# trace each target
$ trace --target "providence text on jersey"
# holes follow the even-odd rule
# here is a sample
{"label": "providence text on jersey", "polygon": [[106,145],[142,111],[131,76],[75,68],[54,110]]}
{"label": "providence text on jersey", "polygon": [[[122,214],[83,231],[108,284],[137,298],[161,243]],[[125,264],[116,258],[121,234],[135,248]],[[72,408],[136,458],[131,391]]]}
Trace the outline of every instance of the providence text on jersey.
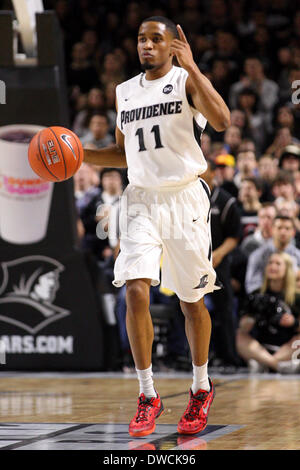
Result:
{"label": "providence text on jersey", "polygon": [[171,101],[169,102],[161,103],[139,108],[134,109],[129,111],[121,111],[121,128],[123,131],[123,126],[128,123],[136,120],[152,118],[157,116],[173,114],[178,114],[182,112],[182,101]]}

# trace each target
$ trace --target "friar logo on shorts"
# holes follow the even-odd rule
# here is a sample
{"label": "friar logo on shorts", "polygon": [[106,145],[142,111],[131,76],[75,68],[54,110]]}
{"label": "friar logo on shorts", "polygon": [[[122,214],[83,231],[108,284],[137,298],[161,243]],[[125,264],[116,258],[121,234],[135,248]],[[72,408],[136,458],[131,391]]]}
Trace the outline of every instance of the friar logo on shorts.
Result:
{"label": "friar logo on shorts", "polygon": [[166,85],[163,89],[163,92],[164,94],[168,94],[172,92],[173,88],[174,87],[170,84]]}
{"label": "friar logo on shorts", "polygon": [[200,281],[198,285],[199,286],[194,287],[194,289],[198,289],[206,287],[206,286],[208,283],[208,274],[203,275],[200,279]]}
{"label": "friar logo on shorts", "polygon": [[0,320],[9,324],[14,325],[32,334],[36,333],[44,328],[48,325],[69,315],[72,312],[54,304],[57,292],[60,286],[59,281],[60,273],[64,270],[64,266],[56,260],[52,258],[44,256],[27,256],[10,261],[1,263],[0,292]]}

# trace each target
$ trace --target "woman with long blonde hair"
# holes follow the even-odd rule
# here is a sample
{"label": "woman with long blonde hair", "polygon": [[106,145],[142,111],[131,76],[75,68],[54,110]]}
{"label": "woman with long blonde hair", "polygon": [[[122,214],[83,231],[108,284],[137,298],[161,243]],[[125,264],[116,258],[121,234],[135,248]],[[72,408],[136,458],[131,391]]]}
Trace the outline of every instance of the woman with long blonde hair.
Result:
{"label": "woman with long blonde hair", "polygon": [[[267,264],[262,286],[261,289],[261,293],[266,293],[268,289],[274,292],[282,292],[284,296],[284,300],[287,304],[291,306],[295,303],[297,289],[296,284],[296,275],[292,259],[290,255],[284,252],[274,253],[270,256]],[[281,271],[278,272],[277,269],[283,268],[283,261],[285,265],[285,268],[283,277],[280,275]]]}
{"label": "woman with long blonde hair", "polygon": [[265,270],[263,282],[259,293],[249,295],[241,317],[236,340],[238,353],[248,364],[250,369],[257,372],[267,368],[283,373],[294,373],[300,371],[300,356],[298,360],[296,348],[299,343],[295,342],[300,339],[300,332],[298,320],[300,313],[300,293],[296,286],[296,275],[292,258],[285,252],[274,252],[269,258]]}

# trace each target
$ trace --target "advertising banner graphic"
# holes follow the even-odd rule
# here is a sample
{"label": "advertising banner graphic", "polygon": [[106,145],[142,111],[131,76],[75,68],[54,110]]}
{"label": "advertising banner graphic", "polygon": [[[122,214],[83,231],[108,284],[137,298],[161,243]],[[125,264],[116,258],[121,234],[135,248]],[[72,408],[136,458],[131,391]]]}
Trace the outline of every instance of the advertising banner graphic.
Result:
{"label": "advertising banner graphic", "polygon": [[65,253],[51,252],[50,256],[38,255],[31,255],[15,258],[0,262],[0,337],[2,356],[2,364],[0,370],[101,370],[103,366],[103,337],[101,317],[95,293],[90,282],[89,274],[86,269],[84,259],[80,253]]}
{"label": "advertising banner graphic", "polygon": [[49,324],[62,318],[70,314],[68,310],[55,305],[56,292],[59,288],[59,275],[65,269],[62,264],[51,258],[43,256],[28,256],[13,261],[0,263],[3,275],[3,281],[0,287],[0,306],[11,307],[9,316],[0,312],[0,320],[15,325],[31,334],[35,334]]}
{"label": "advertising banner graphic", "polygon": [[33,171],[29,165],[27,155],[28,145],[31,139],[39,130],[44,128],[40,126],[24,125],[12,125],[0,127],[0,236],[9,243],[22,244],[36,243],[45,237],[47,230],[53,187],[53,183],[40,179]]}
{"label": "advertising banner graphic", "polygon": [[27,151],[30,139],[44,127],[32,125],[18,124],[0,127],[0,370],[102,370],[104,361],[103,352],[103,324],[100,304],[88,263],[83,253],[77,249],[76,216],[73,184],[72,180],[56,184],[40,179],[32,170],[28,163]]}

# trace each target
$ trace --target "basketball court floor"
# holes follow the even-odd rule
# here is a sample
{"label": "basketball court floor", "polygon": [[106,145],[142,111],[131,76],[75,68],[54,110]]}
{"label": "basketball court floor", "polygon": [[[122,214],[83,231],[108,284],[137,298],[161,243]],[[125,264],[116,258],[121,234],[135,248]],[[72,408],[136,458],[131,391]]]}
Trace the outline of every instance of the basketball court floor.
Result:
{"label": "basketball court floor", "polygon": [[186,373],[156,373],[155,378],[155,385],[163,400],[165,411],[157,421],[156,431],[149,436],[142,438],[131,438],[127,432],[129,421],[135,413],[138,390],[138,385],[134,374],[98,373],[26,373],[2,372],[0,378],[0,450],[149,450],[283,450],[300,449],[300,376],[280,376],[276,374],[251,375],[247,374],[231,375],[211,375],[216,387],[216,396],[210,411],[208,427],[202,432],[193,436],[182,436],[177,433],[177,423],[188,402],[188,390],[191,384],[191,375]]}

